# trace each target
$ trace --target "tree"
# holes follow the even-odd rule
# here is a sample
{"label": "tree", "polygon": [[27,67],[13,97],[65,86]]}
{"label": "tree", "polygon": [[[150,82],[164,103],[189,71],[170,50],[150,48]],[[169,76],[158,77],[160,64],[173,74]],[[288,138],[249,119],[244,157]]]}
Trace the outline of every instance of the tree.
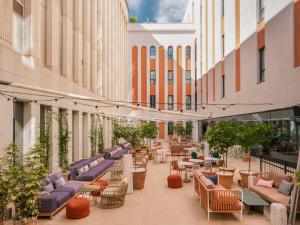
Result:
{"label": "tree", "polygon": [[129,22],[132,23],[137,23],[137,16],[131,15],[129,18]]}
{"label": "tree", "polygon": [[178,122],[175,126],[175,133],[178,135],[176,136],[181,136],[185,135],[185,128],[184,128],[182,123],[180,122],[179,124]]}
{"label": "tree", "polygon": [[228,149],[237,143],[237,137],[236,133],[237,129],[237,125],[235,122],[229,121],[222,121],[220,122],[215,124],[211,126],[207,132],[206,137],[210,147],[218,151],[222,156],[223,154],[223,159],[225,163],[224,166],[227,167],[227,159]]}
{"label": "tree", "polygon": [[192,136],[193,126],[193,125],[192,121],[188,121],[187,123],[186,121],[186,125],[185,132],[187,136]]}

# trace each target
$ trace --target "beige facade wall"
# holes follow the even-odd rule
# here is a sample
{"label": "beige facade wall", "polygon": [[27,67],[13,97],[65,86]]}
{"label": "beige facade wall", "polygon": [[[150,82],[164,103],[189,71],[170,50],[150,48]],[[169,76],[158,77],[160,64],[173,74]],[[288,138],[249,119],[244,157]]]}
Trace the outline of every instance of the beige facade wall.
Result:
{"label": "beige facade wall", "polygon": [[[109,100],[126,100],[127,89],[125,84],[127,80],[127,31],[128,9],[127,0],[35,0],[24,0],[24,17],[18,17],[13,9],[13,0],[3,0],[0,4],[0,80],[55,91]],[[68,116],[69,129],[76,138],[75,147],[70,140],[69,158],[70,162],[90,155],[89,150],[84,148],[90,148],[89,139],[89,133],[83,131],[89,131],[91,126],[91,115],[95,114],[100,110],[90,106],[78,105],[66,100],[52,101],[43,101],[42,92],[37,102],[27,103],[24,112],[24,152],[37,140],[39,132],[39,125],[40,105],[50,105],[53,112],[57,112],[61,108],[66,109]],[[1,111],[0,116],[0,148],[2,148],[13,141],[13,101],[0,96]],[[59,170],[58,163],[58,145],[57,141],[58,131],[57,121],[53,117],[52,124],[52,151],[51,168],[53,172]],[[105,147],[110,147],[111,120],[105,122]],[[10,91],[27,92],[23,88],[0,85],[0,91]],[[18,40],[22,47],[17,49],[13,40]],[[21,25],[23,36],[16,32]],[[72,129],[73,125],[77,128],[73,134]],[[87,121],[87,128],[82,122]],[[16,21],[23,21],[17,25]],[[74,111],[76,116],[73,120]],[[0,154],[4,153],[0,150]]]}

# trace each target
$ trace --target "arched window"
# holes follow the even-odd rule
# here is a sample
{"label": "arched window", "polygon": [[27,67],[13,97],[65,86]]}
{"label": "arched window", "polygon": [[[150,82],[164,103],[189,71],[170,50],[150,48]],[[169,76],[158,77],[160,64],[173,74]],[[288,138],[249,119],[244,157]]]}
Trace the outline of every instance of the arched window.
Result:
{"label": "arched window", "polygon": [[152,59],[156,57],[156,50],[155,46],[151,46],[150,49],[150,58]]}
{"label": "arched window", "polygon": [[191,58],[191,48],[192,47],[188,46],[186,48],[186,60],[190,60]]}
{"label": "arched window", "polygon": [[170,46],[168,48],[168,59],[171,60],[173,59],[173,48],[174,47]]}

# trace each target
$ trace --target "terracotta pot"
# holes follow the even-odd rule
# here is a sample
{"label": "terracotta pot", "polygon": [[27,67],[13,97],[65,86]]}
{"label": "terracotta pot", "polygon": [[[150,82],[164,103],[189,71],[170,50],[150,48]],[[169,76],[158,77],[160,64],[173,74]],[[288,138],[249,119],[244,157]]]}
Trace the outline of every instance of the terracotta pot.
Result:
{"label": "terracotta pot", "polygon": [[1,217],[0,219],[0,225],[4,225],[5,223],[5,222]]}
{"label": "terracotta pot", "polygon": [[241,178],[242,182],[242,186],[243,188],[247,188],[248,186],[248,177],[251,175],[256,175],[259,173],[257,172],[252,170],[248,171],[250,170],[241,170],[239,171]]}
{"label": "terracotta pot", "polygon": [[249,162],[251,159],[251,154],[249,153],[242,153],[242,157],[243,161],[245,161]]}
{"label": "terracotta pot", "polygon": [[133,189],[137,190],[145,188],[144,187],[144,186],[146,175],[146,169],[138,168],[139,169],[134,169],[133,172]]}

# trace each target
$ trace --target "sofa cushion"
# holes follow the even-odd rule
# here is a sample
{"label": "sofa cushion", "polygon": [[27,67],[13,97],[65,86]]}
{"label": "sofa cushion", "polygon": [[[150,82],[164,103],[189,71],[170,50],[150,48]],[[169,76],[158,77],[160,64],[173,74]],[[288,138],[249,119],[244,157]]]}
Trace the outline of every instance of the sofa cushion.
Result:
{"label": "sofa cushion", "polygon": [[271,170],[270,175],[272,180],[274,180],[274,186],[277,188],[279,188],[280,185],[282,180],[286,180],[286,181],[290,182],[292,181],[292,177],[289,175],[277,172],[278,171]]}
{"label": "sofa cushion", "polygon": [[52,192],[51,192],[49,196],[52,197],[56,197],[57,203],[57,207],[58,207],[67,201],[71,196],[69,192],[62,192],[58,191],[54,191]]}
{"label": "sofa cushion", "polygon": [[54,181],[54,185],[56,189],[61,187],[66,184],[66,183],[63,177],[59,178],[59,179]]}
{"label": "sofa cushion", "polygon": [[206,176],[206,178],[210,179],[214,184],[215,185],[219,184],[218,183],[218,176]]}
{"label": "sofa cushion", "polygon": [[289,201],[290,197],[278,192],[276,188],[271,188],[263,187],[255,185],[253,185],[249,187],[250,190],[256,193],[262,198],[267,201],[271,203],[280,203],[288,207],[289,205]]}
{"label": "sofa cushion", "polygon": [[106,160],[91,169],[87,172],[81,175],[78,175],[76,178],[76,180],[81,181],[91,181],[95,179],[96,178],[110,167],[114,162],[113,160]]}
{"label": "sofa cushion", "polygon": [[291,192],[293,188],[293,183],[291,182],[285,181],[287,180],[282,180],[282,181],[278,189],[278,193],[279,192],[287,196],[290,196]]}
{"label": "sofa cushion", "polygon": [[83,185],[83,183],[79,182],[67,182],[66,184],[54,190],[57,192],[69,192],[71,197],[75,195],[80,189]]}
{"label": "sofa cushion", "polygon": [[273,186],[274,181],[272,180],[267,180],[260,178],[256,184],[258,186],[269,188],[272,188]]}
{"label": "sofa cushion", "polygon": [[82,167],[77,170],[79,175],[83,174],[85,171],[85,166]]}
{"label": "sofa cushion", "polygon": [[97,164],[98,166],[98,162],[99,163],[97,159],[93,161],[88,164],[90,169],[91,168],[92,168],[96,166]]}
{"label": "sofa cushion", "polygon": [[42,191],[48,192],[49,193],[54,190],[54,187],[52,183],[49,183],[49,184],[42,187]]}
{"label": "sofa cushion", "polygon": [[54,181],[55,181],[61,178],[62,176],[63,178],[63,174],[61,172],[57,172],[49,176],[49,178],[50,182],[54,185],[55,188]]}
{"label": "sofa cushion", "polygon": [[200,179],[200,181],[204,184],[207,189],[213,189],[214,187],[214,183],[209,179],[204,176],[201,176]]}
{"label": "sofa cushion", "polygon": [[117,160],[121,158],[124,154],[122,151],[117,151],[115,154],[111,155],[109,159]]}

